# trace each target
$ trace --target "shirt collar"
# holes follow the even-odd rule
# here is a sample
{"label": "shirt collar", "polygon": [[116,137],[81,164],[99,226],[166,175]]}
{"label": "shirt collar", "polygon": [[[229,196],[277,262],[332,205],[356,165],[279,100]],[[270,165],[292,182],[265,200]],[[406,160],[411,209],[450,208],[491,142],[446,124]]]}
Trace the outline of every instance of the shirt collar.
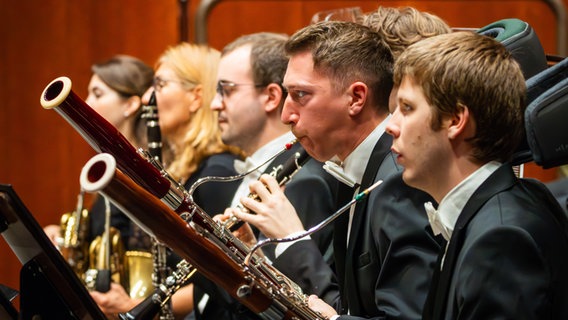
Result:
{"label": "shirt collar", "polygon": [[[282,150],[287,143],[289,143],[295,139],[295,137],[291,131],[290,131],[274,139],[263,146],[247,158],[247,159],[253,163],[255,167],[266,161],[268,158],[273,156]],[[269,162],[264,165],[257,170],[261,172],[264,172],[268,166],[270,162]]]}
{"label": "shirt collar", "polygon": [[453,188],[442,200],[439,205],[437,210],[440,221],[444,227],[448,232],[448,241],[452,233],[459,216],[469,199],[478,188],[492,173],[498,169],[501,163],[495,161],[491,161],[482,166]]}
{"label": "shirt collar", "polygon": [[389,114],[355,149],[353,152],[348,155],[343,163],[344,172],[353,179],[356,183],[360,185],[366,168],[375,145],[382,135],[385,134],[386,125],[391,116]]}

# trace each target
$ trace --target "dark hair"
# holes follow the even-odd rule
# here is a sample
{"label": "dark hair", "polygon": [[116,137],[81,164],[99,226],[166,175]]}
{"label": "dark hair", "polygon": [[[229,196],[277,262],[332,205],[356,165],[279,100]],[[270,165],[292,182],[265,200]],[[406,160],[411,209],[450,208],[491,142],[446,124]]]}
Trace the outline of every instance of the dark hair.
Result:
{"label": "dark hair", "polygon": [[377,106],[377,111],[387,113],[389,96],[393,86],[392,74],[393,62],[393,57],[388,47],[379,34],[368,27],[357,23],[341,21],[323,21],[306,27],[295,33],[286,44],[285,48],[288,55],[293,55],[307,51],[311,52],[315,71],[330,78],[335,91],[341,91],[354,81],[361,81],[366,83],[372,93],[371,97],[373,105]]}
{"label": "dark hair", "polygon": [[112,89],[116,91],[121,95],[125,97],[137,96],[141,97],[152,84],[154,73],[153,69],[142,61],[133,57],[125,55],[117,55],[103,62],[94,64],[91,69],[93,73],[97,75],[100,79]]}
{"label": "dark hair", "polygon": [[[96,75],[107,85],[121,96],[127,99],[133,96],[141,97],[152,85],[154,74],[153,69],[148,65],[139,59],[126,55],[116,55],[106,61],[94,64],[91,68],[92,72]],[[142,108],[139,107],[134,117],[133,125],[131,129],[137,143],[142,144],[145,140],[145,124],[142,120]]]}
{"label": "dark hair", "polygon": [[[254,84],[267,85],[273,83],[277,84],[281,86],[287,68],[288,58],[284,50],[285,43],[288,39],[288,35],[268,32],[259,32],[242,36],[233,41],[223,48],[222,56],[227,54],[243,46],[250,45],[251,47],[250,61],[253,79]],[[284,95],[279,107],[283,106],[286,92],[283,89]]]}

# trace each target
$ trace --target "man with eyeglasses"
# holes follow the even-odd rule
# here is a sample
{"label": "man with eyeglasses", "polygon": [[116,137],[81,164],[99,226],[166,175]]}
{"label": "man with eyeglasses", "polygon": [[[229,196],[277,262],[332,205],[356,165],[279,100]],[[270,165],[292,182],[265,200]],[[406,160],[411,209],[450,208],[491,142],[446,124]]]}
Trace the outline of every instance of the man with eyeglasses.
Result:
{"label": "man with eyeglasses", "polygon": [[[295,138],[287,125],[283,124],[280,118],[283,105],[287,94],[281,85],[285,73],[288,60],[284,52],[284,45],[288,37],[281,34],[263,32],[242,36],[226,46],[222,52],[218,73],[217,93],[211,105],[212,109],[218,112],[218,120],[223,142],[240,148],[248,155],[244,162],[236,162],[236,171],[245,172],[260,166],[260,168],[244,178],[235,194],[231,208],[239,205],[242,198],[246,198],[250,192],[249,184],[259,179],[262,173],[269,173],[276,167],[282,164],[300,148],[299,144],[294,145],[291,150],[285,152],[266,165],[261,164],[276,154]],[[322,163],[310,159],[285,187],[285,193],[299,214],[300,221],[307,226],[316,225],[335,211],[336,203],[334,196],[337,186],[336,180],[322,169]],[[194,293],[195,315],[197,319],[257,319],[258,316],[247,310],[222,289],[203,279],[195,281]],[[311,238],[331,265],[332,259],[332,229],[329,227],[315,234]],[[298,261],[276,259],[273,245],[263,247],[264,256],[277,267],[282,264],[299,263]],[[327,292],[317,292],[318,295],[325,296]],[[263,237],[256,232],[257,237]]]}

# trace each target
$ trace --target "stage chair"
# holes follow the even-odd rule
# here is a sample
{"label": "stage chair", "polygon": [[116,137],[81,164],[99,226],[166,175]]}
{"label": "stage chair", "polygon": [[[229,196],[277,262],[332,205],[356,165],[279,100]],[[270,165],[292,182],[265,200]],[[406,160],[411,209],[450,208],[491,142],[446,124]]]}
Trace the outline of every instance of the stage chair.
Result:
{"label": "stage chair", "polygon": [[504,44],[506,48],[510,51],[515,59],[520,65],[526,80],[544,70],[548,67],[546,55],[539,39],[532,27],[527,22],[514,18],[496,21],[476,31],[479,33],[492,37]]}
{"label": "stage chair", "polygon": [[568,58],[566,58],[555,65],[532,77],[527,82],[527,96],[528,104],[525,114],[525,126],[527,137],[527,142],[532,154],[532,158],[536,164],[546,169],[566,164],[568,163],[568,131],[566,128],[566,122],[568,119]]}

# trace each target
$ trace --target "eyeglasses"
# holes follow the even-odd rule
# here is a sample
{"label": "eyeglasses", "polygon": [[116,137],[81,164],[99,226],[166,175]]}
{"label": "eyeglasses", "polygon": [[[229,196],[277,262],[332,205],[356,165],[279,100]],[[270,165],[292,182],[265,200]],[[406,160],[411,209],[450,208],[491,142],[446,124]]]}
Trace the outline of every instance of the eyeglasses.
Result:
{"label": "eyeglasses", "polygon": [[163,79],[159,77],[155,77],[154,79],[153,77],[152,85],[157,92],[161,91],[167,84],[171,82],[174,83],[178,83],[182,85],[184,85],[188,83],[187,81],[178,80],[168,79]]}
{"label": "eyeglasses", "polygon": [[224,80],[219,80],[216,87],[216,92],[221,98],[221,100],[228,98],[231,93],[239,86],[252,86],[255,88],[261,88],[266,86],[267,85],[250,83],[251,84],[236,83]]}

